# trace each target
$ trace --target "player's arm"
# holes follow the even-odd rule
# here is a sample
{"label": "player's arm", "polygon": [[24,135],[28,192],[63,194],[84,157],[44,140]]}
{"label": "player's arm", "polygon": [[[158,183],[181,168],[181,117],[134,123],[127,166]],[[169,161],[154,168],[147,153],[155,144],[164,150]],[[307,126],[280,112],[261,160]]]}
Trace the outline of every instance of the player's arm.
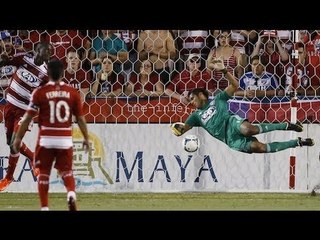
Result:
{"label": "player's arm", "polygon": [[193,127],[185,123],[179,122],[177,122],[172,124],[171,123],[170,127],[173,134],[177,136],[180,136],[192,128]]}
{"label": "player's arm", "polygon": [[229,83],[229,86],[225,89],[226,93],[230,96],[233,96],[236,91],[238,90],[239,84],[236,78],[229,72],[225,69],[225,71],[223,71],[224,74]]}
{"label": "player's arm", "polygon": [[84,117],[85,116],[78,116],[76,117],[77,123],[83,135],[84,139],[83,143],[83,147],[86,153],[87,152],[88,152],[90,146],[89,141],[89,137],[86,121]]}
{"label": "player's arm", "polygon": [[26,112],[23,117],[19,127],[16,134],[15,133],[14,140],[12,146],[13,151],[14,153],[18,153],[20,149],[21,144],[23,136],[25,135],[25,133],[28,129],[28,127],[33,118],[33,115],[32,115],[27,112]]}

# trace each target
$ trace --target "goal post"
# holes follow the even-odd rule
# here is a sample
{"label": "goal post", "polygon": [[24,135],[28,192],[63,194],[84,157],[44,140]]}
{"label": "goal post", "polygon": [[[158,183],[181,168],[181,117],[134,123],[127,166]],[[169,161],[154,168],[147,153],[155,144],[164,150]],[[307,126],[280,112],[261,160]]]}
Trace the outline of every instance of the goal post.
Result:
{"label": "goal post", "polygon": [[[298,63],[298,52],[296,44],[299,40],[299,30],[293,30],[293,39],[294,45],[292,53],[292,58],[293,70],[291,84],[291,86],[287,87],[293,91],[289,92],[291,98],[290,103],[290,111],[291,109],[290,119],[291,123],[297,123],[297,100],[298,102],[296,87],[297,89],[297,81],[296,66]],[[290,152],[290,156],[289,177],[289,189],[295,189],[296,173],[295,175],[296,161],[296,149],[291,147]],[[293,131],[291,133],[291,139],[293,139],[297,138],[297,133]]]}

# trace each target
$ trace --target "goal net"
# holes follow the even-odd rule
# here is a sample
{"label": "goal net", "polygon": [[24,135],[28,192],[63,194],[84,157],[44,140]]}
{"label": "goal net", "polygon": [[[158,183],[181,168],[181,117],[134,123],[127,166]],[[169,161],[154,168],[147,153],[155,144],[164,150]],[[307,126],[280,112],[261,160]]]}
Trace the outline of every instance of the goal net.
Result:
{"label": "goal net", "polygon": [[[82,148],[82,135],[76,124],[73,132],[74,148],[74,173],[78,192],[171,192],[194,191],[225,192],[272,191],[276,192],[295,191],[307,192],[320,182],[320,169],[318,144],[320,140],[319,128],[320,114],[320,33],[316,30],[56,30],[1,30],[0,51],[11,57],[22,52],[36,53],[38,42],[46,41],[52,45],[52,56],[61,59],[65,65],[64,81],[79,90],[89,130],[91,149],[87,155]],[[256,124],[261,123],[300,122],[305,126],[303,133],[292,133],[288,131],[276,131],[256,136],[262,142],[283,141],[299,137],[315,139],[315,147],[305,147],[265,154],[249,154],[236,151],[214,138],[201,128],[194,128],[188,132],[199,137],[201,145],[195,153],[187,153],[182,146],[183,136],[177,137],[172,134],[169,125],[175,122],[184,122],[195,109],[188,97],[189,91],[195,88],[207,88],[211,100],[229,85],[221,72],[208,70],[207,60],[210,56],[222,59],[228,71],[239,80],[239,89],[229,103],[229,111]],[[0,179],[4,178],[8,164],[9,148],[6,143],[4,121],[5,93],[18,66],[8,64],[1,67],[0,92],[1,147],[0,152]],[[6,191],[19,192],[37,192],[36,179],[25,156],[21,155],[14,176],[15,180]],[[50,178],[50,191],[64,191],[63,183],[54,169]],[[25,137],[26,144],[34,151],[38,132],[37,124]]]}

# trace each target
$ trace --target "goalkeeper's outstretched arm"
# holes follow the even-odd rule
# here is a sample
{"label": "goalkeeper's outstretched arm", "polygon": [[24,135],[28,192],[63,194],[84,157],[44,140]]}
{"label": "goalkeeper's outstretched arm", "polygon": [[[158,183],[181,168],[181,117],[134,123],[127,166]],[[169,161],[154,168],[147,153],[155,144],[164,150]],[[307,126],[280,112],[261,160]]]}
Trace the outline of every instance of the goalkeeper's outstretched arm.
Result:
{"label": "goalkeeper's outstretched arm", "polygon": [[182,122],[178,122],[171,124],[170,127],[173,134],[177,136],[180,136],[192,128],[193,127],[189,125]]}

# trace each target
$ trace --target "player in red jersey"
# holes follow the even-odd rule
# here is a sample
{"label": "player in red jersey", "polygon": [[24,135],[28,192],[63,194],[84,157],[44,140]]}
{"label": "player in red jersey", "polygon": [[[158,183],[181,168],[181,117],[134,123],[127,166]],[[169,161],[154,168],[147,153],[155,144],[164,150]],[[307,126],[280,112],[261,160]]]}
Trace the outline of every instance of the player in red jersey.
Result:
{"label": "player in red jersey", "polygon": [[[10,147],[10,151],[9,162],[6,175],[0,182],[0,191],[5,190],[13,180],[13,176],[20,153],[26,156],[30,161],[30,165],[34,168],[33,163],[33,153],[24,142],[23,142],[19,153],[13,153],[11,145],[16,132],[27,107],[33,90],[48,81],[47,70],[47,63],[50,57],[50,49],[51,45],[47,43],[41,43],[37,46],[35,56],[25,53],[18,53],[9,58],[7,54],[2,54],[0,58],[0,66],[11,65],[17,67],[16,71],[13,75],[9,86],[6,90],[6,104],[4,110],[4,116],[6,132],[7,143]],[[34,169],[34,174],[36,177],[38,173],[37,169]]]}
{"label": "player in red jersey", "polygon": [[72,116],[74,115],[84,138],[83,145],[87,152],[89,148],[89,139],[87,127],[85,119],[83,115],[81,99],[78,90],[68,85],[62,81],[63,73],[63,63],[58,60],[51,60],[48,65],[48,73],[50,81],[42,87],[36,89],[32,94],[31,100],[15,138],[13,146],[16,153],[20,147],[22,139],[33,117],[39,114],[38,120],[39,128],[39,135],[37,143],[35,157],[36,165],[41,170],[38,179],[38,189],[41,205],[41,210],[49,210],[48,199],[49,181],[52,165],[57,169],[63,181],[67,191],[67,198],[69,209],[72,211],[77,210],[76,204],[75,181],[72,169],[73,152],[72,129]]}

